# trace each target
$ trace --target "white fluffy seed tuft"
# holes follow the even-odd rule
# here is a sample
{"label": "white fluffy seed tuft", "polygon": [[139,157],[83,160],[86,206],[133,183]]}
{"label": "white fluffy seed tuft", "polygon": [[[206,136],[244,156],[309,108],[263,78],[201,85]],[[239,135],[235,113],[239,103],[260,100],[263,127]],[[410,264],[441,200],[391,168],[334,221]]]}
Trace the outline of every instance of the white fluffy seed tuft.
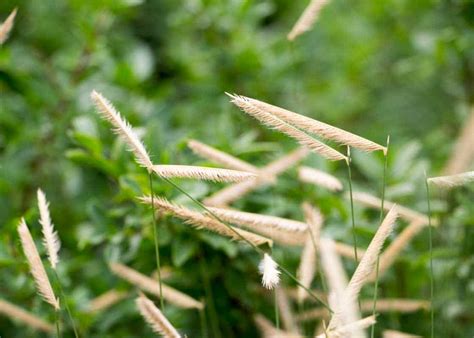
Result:
{"label": "white fluffy seed tuft", "polygon": [[259,265],[259,270],[262,275],[262,285],[266,288],[271,290],[277,285],[279,284],[280,278],[280,271],[278,270],[278,266],[276,262],[272,259],[270,255],[264,253],[264,257]]}

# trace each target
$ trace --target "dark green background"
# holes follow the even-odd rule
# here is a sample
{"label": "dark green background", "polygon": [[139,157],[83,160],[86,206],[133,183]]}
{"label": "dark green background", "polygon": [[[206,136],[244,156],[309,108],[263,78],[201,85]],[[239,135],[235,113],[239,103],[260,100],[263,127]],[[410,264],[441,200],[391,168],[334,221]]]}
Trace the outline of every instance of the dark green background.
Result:
{"label": "dark green background", "polygon": [[[84,312],[90,299],[111,288],[132,289],[109,272],[107,262],[115,259],[145,273],[151,273],[155,265],[150,212],[134,198],[149,190],[146,173],[138,167],[104,122],[95,113],[88,95],[94,88],[106,95],[139,131],[156,163],[207,164],[186,149],[186,139],[193,137],[260,166],[295,148],[295,142],[278,133],[269,131],[231,105],[223,92],[234,92],[282,106],[335,125],[383,144],[388,134],[392,137],[387,192],[387,197],[426,213],[423,172],[439,175],[452,150],[455,139],[474,102],[474,2],[467,0],[437,0],[330,1],[313,30],[290,44],[285,37],[308,2],[304,1],[132,1],[118,0],[102,1],[1,1],[1,21],[16,5],[20,10],[10,39],[0,49],[0,296],[52,321],[53,311],[37,297],[15,230],[19,219],[24,214],[39,245],[40,233],[36,203],[36,188],[41,187],[51,202],[52,217],[63,243],[59,271],[83,334],[90,337],[136,337],[153,335],[135,309],[133,297],[96,316]],[[160,242],[164,265],[172,266],[174,273],[168,283],[198,299],[204,296],[204,276],[210,280],[222,337],[251,337],[257,335],[251,316],[258,311],[272,320],[272,296],[259,285],[258,256],[248,248],[188,227],[173,219],[160,219]],[[474,335],[473,189],[460,189],[444,195],[433,191],[432,206],[442,225],[435,230],[435,300],[437,337],[466,337]],[[245,210],[302,219],[300,204],[307,199],[320,207],[327,218],[324,233],[347,243],[352,244],[348,200],[298,182],[295,168],[284,174],[275,187],[260,189],[234,205]],[[380,297],[429,298],[429,262],[427,230],[418,235],[380,284]],[[354,188],[380,194],[383,162],[380,154],[354,153]],[[387,327],[425,336],[430,332],[428,311],[405,315],[394,314],[378,316],[377,334]],[[166,316],[189,337],[201,336],[198,313],[167,306]],[[361,245],[367,245],[376,227],[379,214],[356,207],[357,236]],[[328,163],[312,154],[304,164],[330,171],[347,184],[347,174],[343,163]],[[34,332],[0,316],[0,333],[5,337],[37,336]],[[178,183],[199,199],[222,186],[203,182],[182,181]],[[275,255],[292,271],[296,270],[300,251],[276,246]],[[181,195],[159,179],[155,180],[156,193],[185,202]],[[372,297],[371,287],[364,288],[363,298]],[[346,262],[349,274],[354,270],[353,262]],[[317,278],[313,287],[321,287]]]}

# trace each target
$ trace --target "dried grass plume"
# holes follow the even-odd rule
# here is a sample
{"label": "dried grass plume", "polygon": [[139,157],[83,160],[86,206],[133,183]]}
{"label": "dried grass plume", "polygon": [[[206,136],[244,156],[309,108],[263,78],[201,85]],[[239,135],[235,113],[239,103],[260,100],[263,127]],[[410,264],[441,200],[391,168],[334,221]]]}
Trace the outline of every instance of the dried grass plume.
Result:
{"label": "dried grass plume", "polygon": [[153,302],[144,295],[140,294],[138,298],[136,298],[136,304],[141,314],[153,330],[154,332],[159,334],[166,338],[179,338],[181,337],[178,332],[171,324],[158,308],[157,308]]}
{"label": "dried grass plume", "polygon": [[[368,280],[374,268],[378,256],[386,239],[392,231],[396,220],[398,216],[396,209],[396,206],[393,206],[384,219],[370,243],[366,251],[349,282],[349,283],[345,290],[342,298],[349,303],[356,300],[363,286]],[[342,322],[343,311],[343,307],[335,310],[328,328],[333,329],[339,326]]]}
{"label": "dried grass plume", "polygon": [[252,228],[254,226],[261,226],[279,229],[290,232],[304,232],[308,229],[308,225],[302,222],[274,216],[245,212],[233,209],[228,209],[212,207],[208,207],[209,210],[223,220],[235,224]]}
{"label": "dried grass plume", "polygon": [[[159,285],[157,281],[137,271],[119,263],[110,263],[109,267],[114,274],[134,285],[138,288],[159,297],[161,297]],[[192,308],[201,309],[205,306],[200,302],[185,294],[169,286],[162,283],[163,299],[183,309]]]}
{"label": "dried grass plume", "polygon": [[276,299],[282,323],[285,330],[296,335],[300,335],[300,331],[298,323],[296,320],[292,305],[288,296],[286,290],[280,287],[276,287],[275,291],[276,293]]}
{"label": "dried grass plume", "polygon": [[9,317],[15,321],[19,321],[28,326],[34,329],[36,329],[47,333],[51,333],[55,330],[53,326],[42,319],[31,313],[11,303],[4,300],[0,299],[0,312]]}
{"label": "dried grass plume", "polygon": [[261,314],[256,314],[254,318],[255,323],[261,334],[261,338],[304,338],[304,336],[289,332],[284,331],[273,326],[273,324]]}
{"label": "dried grass plume", "polygon": [[352,323],[336,328],[338,329],[328,330],[328,335],[324,334],[319,335],[315,338],[325,338],[328,336],[332,338],[343,338],[347,337],[351,334],[356,330],[365,329],[375,324],[376,322],[375,316],[370,316]]}
{"label": "dried grass plume", "polygon": [[[397,312],[400,313],[409,313],[421,310],[429,310],[430,306],[430,302],[429,301],[413,299],[393,298],[378,298],[376,306],[376,312],[381,313]],[[329,311],[325,308],[321,307],[310,309],[300,313],[295,317],[299,321],[303,321],[319,319],[329,315]],[[361,307],[361,311],[365,313],[372,313],[373,307],[373,299],[368,299],[360,301]]]}
{"label": "dried grass plume", "polygon": [[384,330],[383,333],[383,338],[422,338],[422,336],[409,334],[398,331],[392,330]]}
{"label": "dried grass plume", "polygon": [[302,182],[314,184],[322,187],[327,189],[331,191],[341,191],[343,188],[341,181],[332,175],[322,171],[308,167],[303,166],[298,169],[298,177]]}
{"label": "dried grass plume", "polygon": [[279,131],[296,140],[303,146],[305,146],[314,152],[329,160],[337,161],[340,160],[348,160],[346,156],[325,144],[315,139],[301,130],[284,121],[284,120],[264,110],[258,106],[250,99],[244,96],[234,95],[226,93],[231,99],[231,102],[241,109],[243,111],[256,119],[268,127]]}
{"label": "dried grass plume", "polygon": [[[384,251],[380,256],[379,265],[379,277],[381,277],[392,265],[405,247],[409,244],[413,237],[417,234],[427,225],[421,220],[414,220],[400,233]],[[376,275],[374,271],[369,278],[370,281],[375,281]]]}
{"label": "dried grass plume", "polygon": [[207,198],[203,201],[206,205],[219,207],[228,205],[241,198],[247,194],[261,187],[269,184],[269,180],[259,179],[263,176],[268,177],[275,177],[305,158],[309,153],[309,149],[301,147],[272,162],[260,169],[260,174],[259,178],[254,179],[234,184],[220,190]]}
{"label": "dried grass plume", "polygon": [[14,24],[14,20],[16,16],[17,12],[17,8],[15,8],[10,14],[7,18],[0,26],[0,45],[1,45],[7,40],[12,29]]}
{"label": "dried grass plume", "polygon": [[214,148],[196,140],[190,139],[187,144],[190,149],[196,154],[204,158],[214,162],[223,166],[227,168],[242,171],[254,173],[258,173],[259,169],[251,164],[237,158],[229,154]]}
{"label": "dried grass plume", "polygon": [[458,174],[446,176],[433,177],[427,179],[429,183],[439,187],[448,189],[465,185],[474,182],[474,171],[469,171],[471,172],[466,172]]}
{"label": "dried grass plume", "polygon": [[102,311],[112,306],[125,298],[129,295],[125,292],[112,289],[106,292],[91,300],[88,306],[88,311],[95,312]]}
{"label": "dried grass plume", "polygon": [[43,237],[43,242],[48,254],[48,258],[52,268],[55,269],[59,260],[58,257],[58,253],[61,245],[60,240],[57,233],[54,229],[54,226],[51,220],[49,209],[49,204],[47,200],[45,195],[41,189],[38,189],[37,194],[39,213],[40,211],[40,221],[39,221],[42,226]]}
{"label": "dried grass plume", "polygon": [[209,180],[217,182],[239,182],[251,179],[257,176],[255,173],[226,169],[206,167],[182,165],[153,165],[153,172],[161,177],[168,178],[184,178],[202,180]]}
{"label": "dried grass plume", "polygon": [[27,259],[30,269],[30,271],[34,279],[38,294],[48,303],[53,306],[56,311],[60,310],[59,300],[55,297],[54,292],[34,242],[30,232],[23,218],[22,218],[18,227],[18,231],[22,245],[24,253]]}
{"label": "dried grass plume", "polygon": [[[253,233],[226,225],[212,217],[202,214],[198,212],[170,202],[164,198],[160,197],[154,197],[153,200],[154,206],[159,209],[171,213],[176,217],[182,219],[187,224],[189,224],[199,229],[206,229],[224,236],[229,237],[234,240],[243,240],[242,237],[255,245],[267,244],[272,245],[272,241],[269,239]],[[143,203],[150,204],[153,202],[150,196],[145,196],[140,198]]]}
{"label": "dried grass plume", "polygon": [[453,152],[444,171],[444,175],[451,175],[468,170],[470,166],[474,163],[474,146],[473,148],[474,140],[474,106],[473,106],[465,124],[457,141]]}
{"label": "dried grass plume", "polygon": [[288,110],[280,107],[276,106],[254,99],[242,96],[239,96],[240,102],[244,101],[247,107],[251,107],[256,113],[260,112],[269,114],[309,133],[315,134],[325,139],[331,140],[344,145],[354,147],[366,152],[370,152],[380,150],[386,154],[387,150],[386,147],[364,138],[344,130],[297,113]]}
{"label": "dried grass plume", "polygon": [[302,34],[310,30],[318,18],[322,8],[330,1],[326,0],[312,0],[309,4],[305,9],[287,36],[288,40],[293,41],[297,37]]}
{"label": "dried grass plume", "polygon": [[[429,223],[428,217],[420,212],[414,210],[397,204],[397,211],[401,218],[411,222],[414,221],[419,221],[425,224]],[[380,209],[381,199],[370,194],[365,192],[353,192],[353,199],[354,201],[371,208]],[[385,199],[384,206],[384,210],[389,211],[395,204],[395,203]],[[432,224],[434,224],[433,221],[432,219]],[[349,195],[346,196],[349,198]]]}
{"label": "dried grass plume", "polygon": [[[297,276],[301,284],[309,289],[316,273],[317,263],[317,252],[319,247],[320,237],[320,232],[323,221],[323,217],[320,211],[309,204],[305,202],[302,207],[304,211],[306,221],[308,225],[308,228],[299,266],[297,270]],[[301,285],[298,289],[298,301],[301,303],[308,295],[305,289]]]}
{"label": "dried grass plume", "polygon": [[91,94],[91,98],[101,116],[112,124],[114,128],[114,132],[125,142],[134,155],[136,160],[142,167],[146,168],[149,172],[153,171],[153,164],[145,147],[138,137],[133,131],[130,125],[114,107],[110,101],[109,101],[94,89]]}
{"label": "dried grass plume", "polygon": [[[348,280],[342,262],[335,249],[335,245],[333,241],[329,239],[321,239],[321,257],[324,274],[327,279],[330,292],[329,295],[329,304],[332,309],[341,314],[341,321],[339,325],[342,326],[360,320],[361,316],[358,306],[354,298],[348,298],[344,295],[348,285]],[[356,327],[352,333],[351,337],[364,337],[363,329]],[[335,329],[340,326],[334,326]]]}

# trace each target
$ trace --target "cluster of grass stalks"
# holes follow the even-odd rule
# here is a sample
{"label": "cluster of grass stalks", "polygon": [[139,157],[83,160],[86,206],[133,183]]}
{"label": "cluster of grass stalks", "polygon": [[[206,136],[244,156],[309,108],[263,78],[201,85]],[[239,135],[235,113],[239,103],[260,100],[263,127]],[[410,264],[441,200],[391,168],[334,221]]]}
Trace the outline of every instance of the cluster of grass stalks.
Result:
{"label": "cluster of grass stalks", "polygon": [[[437,224],[430,216],[430,184],[444,190],[474,183],[474,172],[464,172],[425,179],[428,215],[385,200],[385,191],[390,141],[383,145],[339,128],[277,106],[245,96],[228,94],[233,104],[262,124],[295,140],[300,146],[289,154],[263,167],[259,167],[196,140],[190,140],[188,146],[196,154],[224,168],[192,166],[183,164],[164,165],[154,163],[147,149],[131,126],[102,94],[92,91],[91,99],[101,117],[110,123],[115,134],[125,143],[139,165],[148,173],[150,190],[135,198],[150,207],[152,216],[153,242],[155,250],[156,276],[151,277],[118,262],[107,262],[112,273],[134,286],[137,311],[154,332],[165,337],[181,337],[180,331],[164,316],[166,303],[182,310],[197,310],[202,317],[202,331],[207,332],[206,308],[214,301],[208,292],[205,300],[198,300],[164,283],[164,276],[160,261],[159,239],[161,226],[156,219],[157,212],[170,214],[190,226],[189,231],[209,231],[251,248],[260,262],[255,270],[260,272],[262,288],[274,291],[274,318],[270,319],[258,313],[253,315],[255,323],[264,337],[365,337],[369,328],[373,338],[378,314],[390,311],[409,313],[420,310],[431,310],[431,336],[435,337],[435,285],[433,277],[432,230]],[[323,233],[324,215],[311,201],[302,201],[302,209],[306,220],[300,221],[234,209],[230,205],[261,186],[278,184],[278,175],[303,159],[311,153],[330,161],[342,161],[347,169],[348,200],[351,210],[352,246],[337,242]],[[57,269],[59,264],[60,237],[52,222],[45,194],[38,189],[38,206],[44,246],[49,264],[46,268],[24,218],[19,222],[18,235],[39,296],[53,308],[56,319],[55,326],[15,305],[0,299],[0,312],[38,330],[52,332],[61,338],[69,325],[76,337],[81,337],[81,329],[77,326]],[[403,250],[417,234],[425,228],[429,228],[430,272],[430,299],[378,298],[379,281]],[[367,152],[366,156],[377,156],[368,153],[380,152],[384,158],[383,180],[380,185],[380,198],[367,193],[352,191],[351,152],[353,148]],[[354,203],[381,210],[379,224],[367,248],[359,248],[357,244],[357,221],[354,210]],[[313,184],[336,195],[345,190],[343,180],[330,173],[302,165],[298,170],[298,179],[305,184]],[[199,202],[177,183],[174,179],[188,179],[232,184]],[[326,1],[316,0],[311,2],[288,36],[290,40],[310,29]],[[302,247],[298,272],[293,273],[272,255],[273,245],[285,247]],[[88,310],[94,312],[103,311],[127,298],[127,293],[112,289],[90,302]],[[168,200],[166,196],[156,196],[154,190],[155,180],[169,185],[190,200],[194,207],[188,207]],[[5,41],[13,25],[16,9],[0,28],[0,44]],[[410,224],[395,236],[384,250],[385,242],[394,232],[399,219]],[[349,278],[340,256],[351,259],[358,265]],[[362,287],[374,282],[373,298],[361,300]],[[387,329],[383,337],[408,337],[412,335]],[[317,321],[316,331],[310,334],[305,331],[303,322]],[[323,290],[313,290],[312,285],[318,274]],[[301,304],[310,301],[318,306],[304,310]],[[158,298],[160,302],[159,308],[143,292]],[[458,147],[464,151],[467,137],[463,136]],[[62,311],[63,306],[69,321],[63,320]],[[334,147],[324,141],[332,141],[339,145]],[[454,161],[449,167],[460,168]],[[260,278],[256,275],[247,277],[251,280]],[[299,311],[295,311],[295,303],[300,305]],[[344,146],[346,151],[340,151],[339,146]],[[54,276],[54,282],[50,282],[50,275]],[[291,285],[284,285],[289,280]]]}

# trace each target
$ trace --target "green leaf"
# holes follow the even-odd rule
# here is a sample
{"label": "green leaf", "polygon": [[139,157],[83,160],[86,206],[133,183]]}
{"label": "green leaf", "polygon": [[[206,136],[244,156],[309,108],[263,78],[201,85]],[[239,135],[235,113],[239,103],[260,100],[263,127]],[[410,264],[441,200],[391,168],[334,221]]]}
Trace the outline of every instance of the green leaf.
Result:
{"label": "green leaf", "polygon": [[196,253],[198,246],[195,240],[179,238],[177,240],[173,241],[172,246],[171,256],[174,267],[179,267],[183,265],[187,261]]}
{"label": "green leaf", "polygon": [[90,167],[98,169],[106,174],[110,176],[117,177],[119,173],[118,170],[113,163],[104,159],[94,157],[85,151],[81,149],[73,149],[66,151],[66,157],[71,160],[79,164],[85,165]]}
{"label": "green leaf", "polygon": [[201,231],[198,236],[205,242],[215,249],[225,252],[228,257],[232,258],[236,256],[238,251],[237,245],[233,242],[229,241],[229,239],[217,235],[204,232]]}

